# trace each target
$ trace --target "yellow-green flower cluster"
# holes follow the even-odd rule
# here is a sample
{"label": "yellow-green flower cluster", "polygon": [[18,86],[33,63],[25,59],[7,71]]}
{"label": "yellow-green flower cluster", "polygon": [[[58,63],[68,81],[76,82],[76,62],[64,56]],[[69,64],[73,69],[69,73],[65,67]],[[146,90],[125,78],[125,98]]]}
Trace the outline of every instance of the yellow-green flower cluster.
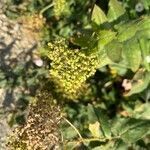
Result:
{"label": "yellow-green flower cluster", "polygon": [[69,8],[67,0],[53,0],[54,8],[54,9],[55,16],[61,16],[61,15],[69,10]]}
{"label": "yellow-green flower cluster", "polygon": [[50,76],[52,80],[53,80],[57,87],[63,94],[70,98],[75,98],[73,97],[78,96],[80,89],[85,82],[87,78],[88,78],[94,74],[99,63],[98,62],[97,56],[96,54],[92,54],[86,55],[85,52],[82,51],[78,49],[69,49],[63,40],[59,40],[54,43],[49,43],[48,45],[50,50],[49,51],[48,57],[52,60],[50,72]]}

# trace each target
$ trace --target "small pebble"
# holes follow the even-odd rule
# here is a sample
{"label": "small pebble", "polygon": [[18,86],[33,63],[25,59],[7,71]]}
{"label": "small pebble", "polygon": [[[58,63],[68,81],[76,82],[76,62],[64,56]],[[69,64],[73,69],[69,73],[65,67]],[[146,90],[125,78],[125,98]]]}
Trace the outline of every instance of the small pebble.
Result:
{"label": "small pebble", "polygon": [[37,59],[33,60],[34,64],[39,67],[42,67],[43,65],[43,60],[39,58],[40,59]]}

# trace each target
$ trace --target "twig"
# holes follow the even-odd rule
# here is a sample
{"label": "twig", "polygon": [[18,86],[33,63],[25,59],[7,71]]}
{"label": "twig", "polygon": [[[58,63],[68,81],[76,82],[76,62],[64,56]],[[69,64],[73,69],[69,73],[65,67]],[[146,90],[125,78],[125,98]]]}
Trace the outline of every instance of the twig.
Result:
{"label": "twig", "polygon": [[42,9],[40,12],[40,16],[41,15],[47,10],[53,6],[55,4],[51,3],[53,4],[50,4]]}
{"label": "twig", "polygon": [[82,140],[83,142],[83,138],[78,130],[70,121],[63,117],[64,120],[75,130],[78,135],[81,141]]}

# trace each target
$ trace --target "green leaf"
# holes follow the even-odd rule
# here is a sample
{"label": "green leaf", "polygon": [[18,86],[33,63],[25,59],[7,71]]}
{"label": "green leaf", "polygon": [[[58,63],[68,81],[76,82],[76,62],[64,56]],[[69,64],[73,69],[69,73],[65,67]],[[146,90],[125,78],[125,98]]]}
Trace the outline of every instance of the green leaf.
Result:
{"label": "green leaf", "polygon": [[95,123],[91,124],[89,124],[89,129],[92,134],[93,138],[94,137],[100,138],[101,137],[100,130],[100,124],[97,120]]}
{"label": "green leaf", "polygon": [[111,130],[114,136],[119,136],[122,128],[122,125],[126,123],[128,120],[129,119],[121,118],[116,118],[112,120],[111,125]]}
{"label": "green leaf", "polygon": [[120,139],[116,140],[116,141],[112,149],[113,150],[127,150],[128,148],[127,144]]}
{"label": "green leaf", "polygon": [[88,29],[84,29],[86,30],[81,30],[79,34],[78,35],[73,37],[72,39],[71,37],[71,41],[72,43],[77,45],[84,49],[92,49],[95,45],[97,41],[97,38],[95,34],[92,30]]}
{"label": "green leaf", "polygon": [[66,150],[73,150],[78,146],[78,142],[69,142],[65,144],[64,143],[63,149]]}
{"label": "green leaf", "polygon": [[106,49],[99,49],[98,52],[99,66],[98,67],[100,68],[106,65],[111,64],[112,61],[111,61],[107,55],[106,51],[104,50]]}
{"label": "green leaf", "polygon": [[62,134],[64,138],[65,136],[65,139],[71,139],[76,137],[77,135],[76,131],[71,127],[66,127],[68,128],[64,128]]}
{"label": "green leaf", "polygon": [[98,25],[100,25],[104,23],[105,22],[107,22],[107,18],[105,14],[100,8],[100,6],[99,8],[96,4],[93,9],[92,16],[92,18],[91,18],[94,23]]}
{"label": "green leaf", "polygon": [[138,26],[140,30],[149,29],[150,29],[150,16],[145,16],[139,20],[137,24],[137,26]]}
{"label": "green leaf", "polygon": [[130,69],[134,72],[138,70],[136,69],[138,69],[140,65],[142,60],[140,47],[138,42],[136,38],[133,38],[129,40],[124,43],[123,52],[123,56],[126,61],[129,68],[132,68]]}
{"label": "green leaf", "polygon": [[100,68],[104,66],[112,63],[112,62],[108,56],[107,57],[107,53],[105,47],[105,46],[114,39],[116,38],[116,32],[114,32],[110,30],[103,30],[99,32],[98,37],[99,38],[98,43],[98,53],[99,63],[100,61],[99,65],[99,69]]}
{"label": "green leaf", "polygon": [[145,9],[148,10],[150,9],[150,1],[148,0],[143,0],[141,1],[144,6]]}
{"label": "green leaf", "polygon": [[138,38],[140,36],[138,35],[139,33],[136,34],[136,32],[141,31],[147,29],[148,33],[144,32],[146,33],[140,32],[144,35],[148,35],[147,34],[149,35],[150,25],[150,17],[146,16],[137,20],[131,21],[128,23],[123,23],[116,25],[115,24],[115,28],[118,32],[118,34],[117,39],[121,42],[125,41],[135,36],[135,33]]}
{"label": "green leaf", "polygon": [[121,60],[122,56],[122,44],[116,40],[111,41],[113,42],[108,43],[105,47],[108,57],[114,62],[119,62]]}
{"label": "green leaf", "polygon": [[138,71],[133,78],[131,82],[132,87],[130,91],[124,95],[126,96],[130,96],[130,95],[138,93],[142,91],[147,88],[148,84],[149,86],[150,78],[150,73],[149,72],[145,72],[145,71],[141,69],[141,70]]}
{"label": "green leaf", "polygon": [[124,76],[127,72],[127,67],[125,66],[126,67],[122,67],[119,63],[115,63],[110,65],[109,66],[112,71],[113,69],[115,74],[116,73],[121,76]]}
{"label": "green leaf", "polygon": [[125,10],[122,5],[121,2],[120,2],[116,0],[110,0],[109,3],[109,8],[107,16],[110,22],[111,21],[115,20],[126,12],[125,11]]}
{"label": "green leaf", "polygon": [[95,110],[97,116],[100,123],[100,125],[104,135],[106,136],[104,137],[110,138],[111,136],[111,129],[110,124],[108,120],[109,120],[108,115],[107,117],[106,112],[103,111],[97,108]]}
{"label": "green leaf", "polygon": [[129,23],[120,24],[115,26],[115,29],[118,30],[118,34],[117,38],[119,42],[122,42],[127,40],[131,38],[135,35],[139,28],[137,25],[137,22],[139,21],[133,21]]}
{"label": "green leaf", "polygon": [[140,103],[140,106],[136,107],[133,112],[133,116],[137,118],[145,119],[149,119],[150,121],[150,108],[149,110],[150,106],[150,103],[146,103],[141,105]]}
{"label": "green leaf", "polygon": [[140,46],[142,54],[142,58],[143,62],[142,63],[147,70],[150,71],[150,40],[148,40],[144,38],[142,39],[143,38],[139,39]]}
{"label": "green leaf", "polygon": [[92,148],[92,150],[100,150],[101,148],[101,146],[97,146],[99,147]]}
{"label": "green leaf", "polygon": [[106,112],[104,112],[98,108],[94,108],[91,104],[88,105],[88,109],[89,119],[90,123],[95,124],[95,122],[97,126],[98,128],[98,124],[96,122],[99,122],[100,124],[100,126],[105,137],[110,138],[111,136],[111,132],[110,125],[108,120],[109,120],[108,116],[104,113]]}
{"label": "green leaf", "polygon": [[106,45],[113,40],[116,39],[116,35],[117,33],[111,30],[101,30],[98,34],[98,40],[99,38],[98,45],[99,49],[103,49],[105,45]]}
{"label": "green leaf", "polygon": [[135,127],[128,130],[121,135],[121,137],[125,142],[130,143],[136,142],[138,140],[142,138],[150,133],[150,121],[146,120],[147,121],[142,121],[144,122],[140,124],[135,126]]}
{"label": "green leaf", "polygon": [[147,40],[144,42],[148,42],[146,41],[150,39],[150,28],[146,29],[143,29],[137,32],[136,35],[139,40],[142,38],[142,39]]}
{"label": "green leaf", "polygon": [[140,139],[149,134],[150,132],[150,120],[145,120],[130,118],[119,118],[117,119],[116,119],[112,125],[112,130],[113,134],[120,137],[124,142],[131,143],[135,142]]}
{"label": "green leaf", "polygon": [[94,107],[90,104],[89,103],[87,109],[88,113],[88,117],[90,118],[88,118],[90,123],[96,123],[94,122],[98,121],[98,119],[95,113]]}

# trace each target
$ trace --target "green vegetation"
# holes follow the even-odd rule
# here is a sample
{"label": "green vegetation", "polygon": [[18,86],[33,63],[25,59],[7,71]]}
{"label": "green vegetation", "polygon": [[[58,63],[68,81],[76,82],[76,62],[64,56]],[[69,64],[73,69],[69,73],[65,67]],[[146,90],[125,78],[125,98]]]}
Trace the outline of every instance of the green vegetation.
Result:
{"label": "green vegetation", "polygon": [[[62,145],[63,149],[68,150],[82,149],[89,150],[125,150],[129,149],[138,150],[147,150],[150,146],[150,106],[149,102],[150,98],[150,12],[150,4],[149,0],[107,0],[103,1],[87,0],[33,0],[24,1],[18,0],[10,0],[7,5],[6,13],[8,17],[15,19],[22,17],[38,15],[45,19],[44,25],[40,31],[40,44],[38,54],[45,62],[44,66],[40,68],[34,66],[31,73],[35,71],[34,75],[25,80],[30,81],[39,89],[43,86],[48,91],[61,107],[62,112],[61,116],[62,120],[60,127],[62,139]],[[6,84],[5,77],[0,77],[0,82]],[[38,79],[36,83],[32,82],[34,78]],[[22,76],[21,70],[17,76]],[[47,111],[43,105],[43,112]]]}

